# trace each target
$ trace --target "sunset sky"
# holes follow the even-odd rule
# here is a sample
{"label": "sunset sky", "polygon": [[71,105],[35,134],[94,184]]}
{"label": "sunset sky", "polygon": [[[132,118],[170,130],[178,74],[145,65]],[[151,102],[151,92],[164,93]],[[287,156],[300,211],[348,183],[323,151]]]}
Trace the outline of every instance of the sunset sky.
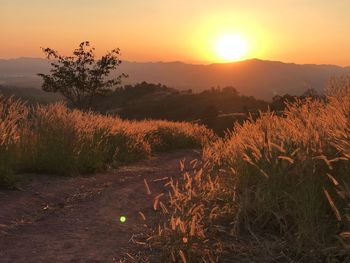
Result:
{"label": "sunset sky", "polygon": [[[122,59],[134,61],[181,61],[193,63],[204,63],[225,62],[231,59],[229,55],[221,55],[232,50],[217,50],[221,39],[238,38],[244,42],[242,52],[236,56],[231,56],[232,60],[255,58],[300,63],[334,64],[350,66],[350,0],[266,0],[262,1],[240,0],[179,0],[175,1],[163,0],[12,0],[0,0],[0,58],[29,57],[42,57],[40,47],[51,47],[68,55],[82,41],[89,40],[100,54],[118,46],[122,52]],[[233,44],[233,52],[237,52],[237,47]],[[223,46],[231,44],[226,41]]]}

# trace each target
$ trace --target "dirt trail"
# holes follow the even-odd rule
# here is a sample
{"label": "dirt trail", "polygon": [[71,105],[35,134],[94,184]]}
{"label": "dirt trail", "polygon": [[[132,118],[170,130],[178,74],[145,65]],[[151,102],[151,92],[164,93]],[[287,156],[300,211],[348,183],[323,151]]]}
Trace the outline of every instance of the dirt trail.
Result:
{"label": "dirt trail", "polygon": [[[164,190],[164,181],[156,181],[165,177],[179,177],[179,161],[183,159],[192,160],[200,156],[194,151],[182,151],[177,153],[166,154],[144,161],[117,169],[108,173],[85,177],[66,178],[58,177],[42,177],[35,179],[21,191],[0,191],[0,262],[111,262],[118,262],[134,244],[130,240],[132,236],[145,231],[145,223],[139,214],[140,210],[149,220],[155,213],[152,208],[152,197]],[[152,192],[151,196],[147,195],[144,184],[145,178],[148,182]],[[128,219],[123,224],[118,220],[122,214]]]}

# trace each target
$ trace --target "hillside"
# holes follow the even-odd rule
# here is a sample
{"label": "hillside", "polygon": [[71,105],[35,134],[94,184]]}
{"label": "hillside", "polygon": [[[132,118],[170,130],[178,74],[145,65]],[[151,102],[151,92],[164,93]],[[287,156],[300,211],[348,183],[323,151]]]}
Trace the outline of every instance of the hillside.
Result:
{"label": "hillside", "polygon": [[[69,109],[61,103],[30,107],[11,99],[0,99],[0,187],[22,191],[0,190],[0,255],[7,261],[25,262],[68,261],[85,262],[89,259],[105,262],[200,262],[350,262],[349,178],[350,152],[349,131],[350,93],[349,78],[343,78],[333,82],[329,87],[325,99],[298,99],[278,115],[273,112],[261,113],[259,117],[235,126],[220,139],[206,128],[197,124],[160,121],[126,121],[115,117]],[[177,91],[156,85],[155,90],[169,93]],[[227,92],[234,94],[233,88],[214,92],[220,94]]]}
{"label": "hillside", "polygon": [[[309,64],[301,65],[290,63],[285,63],[274,61],[267,61],[254,59],[239,62],[224,64],[196,65],[177,62],[160,62],[148,63],[130,62],[124,61],[120,67],[120,71],[128,74],[129,78],[124,81],[125,84],[134,84],[143,81],[155,83],[161,83],[170,87],[182,90],[191,89],[196,92],[218,86],[234,86],[242,94],[255,97],[259,99],[266,99],[270,100],[276,94],[282,95],[288,93],[295,95],[299,95],[309,88],[313,88],[319,92],[322,92],[330,77],[342,75],[346,73],[350,73],[350,67],[343,67],[332,65],[315,65]],[[35,75],[40,72],[47,72],[49,64],[44,59],[34,58],[18,58],[20,59],[0,60],[0,84],[7,85],[40,87],[41,79]]]}
{"label": "hillside", "polygon": [[234,87],[214,88],[196,93],[189,91],[181,91],[170,88],[164,85],[143,82],[133,85],[127,85],[106,96],[95,98],[94,109],[102,113],[115,114],[124,119],[142,120],[145,119],[160,119],[172,121],[185,121],[201,123],[212,129],[219,134],[223,134],[225,130],[232,128],[235,122],[244,120],[248,118],[248,112],[255,114],[259,111],[267,111],[269,103],[261,100],[258,100],[251,96],[240,95]]}
{"label": "hillside", "polygon": [[38,103],[41,104],[47,104],[56,102],[64,100],[63,96],[57,93],[49,93],[37,88],[30,87],[24,88],[26,87],[4,86],[0,85],[0,96],[9,97],[13,96],[14,98],[19,99],[25,101],[29,104],[34,105]]}

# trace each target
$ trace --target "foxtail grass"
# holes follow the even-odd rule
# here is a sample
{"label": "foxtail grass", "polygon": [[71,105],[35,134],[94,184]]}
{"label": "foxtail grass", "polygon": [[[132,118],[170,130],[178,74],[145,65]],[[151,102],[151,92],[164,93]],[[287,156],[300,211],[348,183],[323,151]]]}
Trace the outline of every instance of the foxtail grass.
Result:
{"label": "foxtail grass", "polygon": [[27,107],[23,102],[0,98],[0,185],[5,185],[15,178],[13,174],[26,172],[52,174],[69,176],[73,175],[93,173],[117,166],[121,163],[126,163],[148,158],[154,153],[170,151],[178,149],[200,147],[211,140],[214,136],[212,132],[204,127],[196,124],[161,121],[146,121],[138,122],[123,120],[117,117],[107,116],[94,113],[68,109],[63,103],[59,103],[43,106]]}
{"label": "foxtail grass", "polygon": [[331,81],[326,93],[326,100],[316,100],[308,99],[288,104],[282,116],[271,112],[261,113],[258,119],[235,125],[225,138],[217,140],[204,148],[202,164],[193,171],[184,173],[184,178],[167,183],[169,188],[167,213],[158,209],[163,214],[163,218],[150,240],[151,245],[161,250],[164,257],[170,262],[218,262],[350,262],[350,226],[349,222],[350,194],[350,85],[349,77]]}

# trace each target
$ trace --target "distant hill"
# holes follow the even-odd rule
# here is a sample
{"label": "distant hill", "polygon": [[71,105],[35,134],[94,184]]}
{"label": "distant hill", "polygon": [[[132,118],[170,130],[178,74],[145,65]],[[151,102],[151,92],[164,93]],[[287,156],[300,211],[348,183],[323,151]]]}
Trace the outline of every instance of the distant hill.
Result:
{"label": "distant hill", "polygon": [[[125,84],[133,84],[144,81],[155,83],[160,83],[180,90],[191,89],[195,92],[218,86],[234,86],[242,94],[255,97],[259,99],[266,99],[270,100],[274,95],[282,95],[288,93],[292,95],[300,95],[307,89],[312,88],[321,93],[325,87],[330,77],[337,76],[344,74],[350,74],[350,67],[343,67],[332,65],[320,65],[306,64],[302,65],[290,63],[252,59],[239,62],[221,64],[199,65],[187,64],[180,62],[150,62],[146,63],[134,62],[123,62],[120,67],[120,71],[128,74],[129,78],[124,81]],[[0,60],[0,85],[8,85],[24,87],[40,87],[41,79],[35,75],[40,72],[48,72],[49,64],[46,60],[38,58],[18,58],[20,59]]]}
{"label": "distant hill", "polygon": [[49,93],[37,88],[29,87],[23,88],[25,87],[7,86],[1,86],[0,84],[0,96],[9,97],[13,97],[16,99],[20,99],[24,101],[28,104],[34,105],[38,103],[43,104],[47,104],[55,102],[63,101],[64,97],[57,93],[56,94],[52,93]]}
{"label": "distant hill", "polygon": [[231,129],[236,121],[245,121],[252,113],[255,117],[259,111],[266,111],[269,105],[267,102],[256,99],[251,96],[240,95],[234,87],[217,88],[195,93],[188,91],[180,91],[163,85],[144,82],[133,85],[126,85],[122,88],[120,88],[106,96],[96,96],[93,104],[93,108],[101,113],[116,114],[124,119],[140,120],[147,119],[159,119],[175,121],[184,121],[201,123],[206,125],[215,131],[219,134],[223,134],[226,129]]}

